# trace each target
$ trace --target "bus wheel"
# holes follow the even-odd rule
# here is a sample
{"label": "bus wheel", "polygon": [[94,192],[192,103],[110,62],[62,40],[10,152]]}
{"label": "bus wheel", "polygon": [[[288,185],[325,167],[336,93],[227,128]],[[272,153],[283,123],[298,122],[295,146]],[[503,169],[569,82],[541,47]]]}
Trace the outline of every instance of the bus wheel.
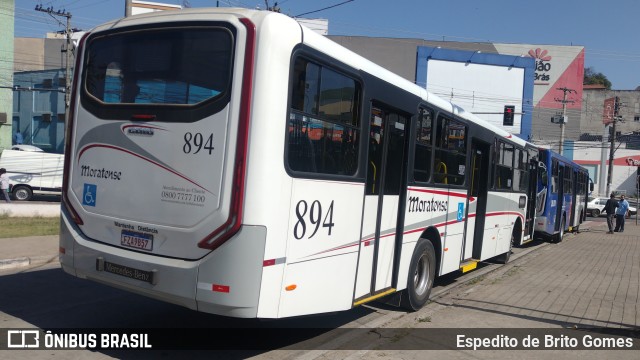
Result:
{"label": "bus wheel", "polygon": [[26,186],[14,186],[12,190],[12,194],[14,195],[15,200],[20,201],[27,201],[31,199],[33,193],[32,192],[30,188]]}
{"label": "bus wheel", "polygon": [[402,302],[402,306],[409,311],[415,311],[420,309],[427,301],[432,288],[435,275],[436,260],[434,247],[430,241],[422,239],[418,242],[411,259],[407,282],[407,288],[403,291]]}

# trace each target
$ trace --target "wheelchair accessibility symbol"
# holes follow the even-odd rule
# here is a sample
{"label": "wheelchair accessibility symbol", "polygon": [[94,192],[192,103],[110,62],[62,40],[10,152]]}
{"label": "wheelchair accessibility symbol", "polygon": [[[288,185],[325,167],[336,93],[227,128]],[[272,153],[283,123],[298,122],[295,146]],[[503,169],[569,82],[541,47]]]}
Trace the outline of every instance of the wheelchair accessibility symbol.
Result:
{"label": "wheelchair accessibility symbol", "polygon": [[82,204],[85,205],[94,207],[96,206],[97,186],[98,185],[90,184],[84,184],[82,200]]}
{"label": "wheelchair accessibility symbol", "polygon": [[457,221],[462,221],[464,217],[464,203],[459,203],[458,206],[457,217]]}

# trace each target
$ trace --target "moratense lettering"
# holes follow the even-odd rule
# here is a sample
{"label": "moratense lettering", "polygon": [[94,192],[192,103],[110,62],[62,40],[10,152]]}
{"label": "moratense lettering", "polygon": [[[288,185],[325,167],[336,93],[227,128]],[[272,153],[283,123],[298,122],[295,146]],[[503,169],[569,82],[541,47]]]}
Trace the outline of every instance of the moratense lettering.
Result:
{"label": "moratense lettering", "polygon": [[408,202],[409,212],[436,212],[434,211],[446,212],[448,208],[448,201],[440,201],[432,199],[430,200],[422,200],[418,197],[414,196],[413,197],[409,197]]}
{"label": "moratense lettering", "polygon": [[95,178],[104,179],[121,180],[121,172],[117,171],[107,170],[103,168],[101,169],[94,169],[87,165],[81,165],[81,176]]}

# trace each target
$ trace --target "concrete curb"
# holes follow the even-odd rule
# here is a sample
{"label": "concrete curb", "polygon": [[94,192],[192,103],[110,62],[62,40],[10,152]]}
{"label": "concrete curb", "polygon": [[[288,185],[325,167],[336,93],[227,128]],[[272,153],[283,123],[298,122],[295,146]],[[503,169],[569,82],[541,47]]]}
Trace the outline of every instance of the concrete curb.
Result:
{"label": "concrete curb", "polygon": [[440,289],[433,289],[429,298],[430,302],[436,300],[450,293],[454,290],[469,283],[482,276],[501,270],[506,270],[512,267],[518,263],[520,259],[532,252],[538,251],[552,244],[548,242],[544,242],[536,246],[528,248],[522,251],[520,251],[516,254],[512,253],[510,260],[507,264],[493,264],[478,270],[474,270],[462,276],[457,279],[458,283],[446,286]]}
{"label": "concrete curb", "polygon": [[0,259],[0,270],[4,270],[13,269],[21,267],[34,266],[43,265],[49,263],[53,261],[57,261],[58,255],[47,255],[45,256],[26,257],[22,257],[11,259]]}

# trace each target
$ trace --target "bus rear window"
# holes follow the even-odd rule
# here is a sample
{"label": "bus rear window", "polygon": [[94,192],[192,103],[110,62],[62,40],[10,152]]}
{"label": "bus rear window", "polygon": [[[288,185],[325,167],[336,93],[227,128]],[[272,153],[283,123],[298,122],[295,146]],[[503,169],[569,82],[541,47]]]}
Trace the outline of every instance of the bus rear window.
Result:
{"label": "bus rear window", "polygon": [[109,104],[137,104],[188,105],[197,104],[216,97],[226,92],[230,85],[232,63],[233,37],[228,29],[219,27],[197,28],[182,28],[140,31],[134,31],[118,34],[98,37],[90,41],[88,48],[84,83],[87,92],[101,102]]}

